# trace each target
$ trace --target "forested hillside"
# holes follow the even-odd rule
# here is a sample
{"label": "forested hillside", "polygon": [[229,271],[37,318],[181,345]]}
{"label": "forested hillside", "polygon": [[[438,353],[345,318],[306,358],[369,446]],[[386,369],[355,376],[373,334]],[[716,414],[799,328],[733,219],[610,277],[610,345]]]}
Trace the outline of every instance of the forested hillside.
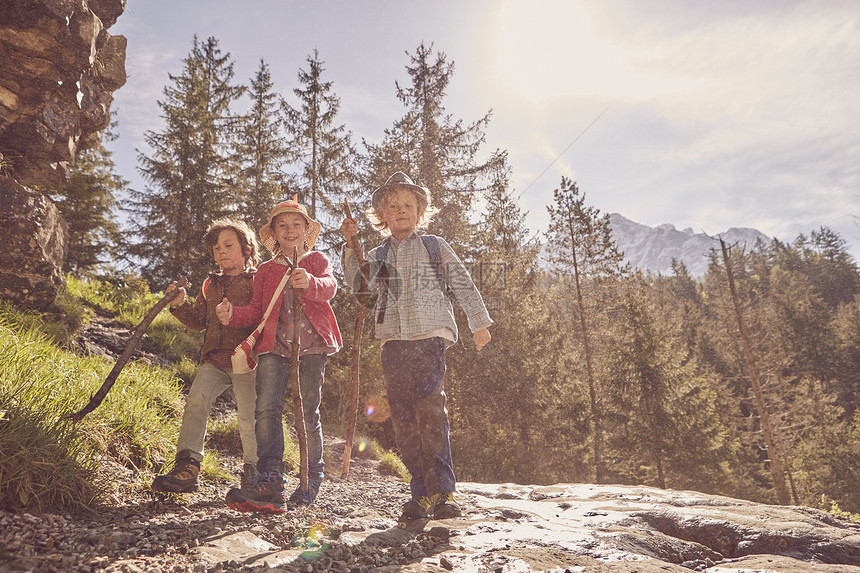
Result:
{"label": "forested hillside", "polygon": [[[210,221],[225,215],[241,217],[257,229],[277,200],[295,195],[324,226],[320,247],[337,262],[342,201],[348,198],[356,214],[369,204],[370,191],[399,169],[430,189],[437,213],[428,230],[447,238],[468,264],[494,319],[491,344],[477,354],[461,315],[461,342],[449,351],[447,381],[454,461],[460,480],[544,484],[560,482],[622,483],[695,490],[765,502],[794,503],[860,512],[860,394],[860,270],[842,238],[824,226],[789,243],[774,241],[752,252],[716,242],[707,274],[700,280],[676,263],[670,276],[649,276],[625,266],[611,233],[607,216],[589,204],[586,190],[564,177],[555,188],[547,229],[527,229],[510,178],[506,151],[488,149],[485,134],[491,113],[473,120],[456,119],[444,103],[455,67],[444,53],[422,43],[412,54],[395,92],[405,108],[378,143],[355,144],[352,132],[338,120],[339,99],[319,53],[312,53],[294,91],[301,105],[291,105],[276,93],[264,61],[247,86],[233,77],[233,63],[214,38],[196,40],[160,103],[166,124],[163,130],[146,132],[151,150],[141,150],[140,169],[148,185],[125,196],[121,177],[111,177],[110,152],[78,164],[79,187],[52,193],[72,225],[71,270],[83,277],[125,271],[142,276],[155,293],[180,276],[189,276],[194,294],[213,265],[201,239]],[[349,405],[349,360],[356,301],[345,287],[332,302],[345,336],[344,349],[329,361],[322,420],[341,422]],[[369,403],[383,395],[379,350],[369,318],[362,343],[362,398]],[[77,208],[81,185],[113,194],[129,217],[126,230],[117,235],[109,199]],[[392,446],[387,426],[362,418],[360,431]],[[374,246],[381,239],[361,217],[361,243]],[[542,244],[552,262],[552,272],[537,264]]]}

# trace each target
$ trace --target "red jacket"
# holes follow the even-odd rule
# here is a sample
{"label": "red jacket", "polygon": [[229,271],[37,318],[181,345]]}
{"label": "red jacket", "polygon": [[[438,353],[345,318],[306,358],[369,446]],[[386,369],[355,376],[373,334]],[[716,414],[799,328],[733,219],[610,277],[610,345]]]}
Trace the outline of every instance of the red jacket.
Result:
{"label": "red jacket", "polygon": [[[334,313],[329,302],[335,295],[337,290],[337,281],[333,275],[331,263],[324,253],[317,251],[312,251],[299,260],[299,267],[304,268],[309,276],[309,287],[301,291],[303,310],[313,326],[327,344],[338,348],[342,346],[342,339]],[[247,306],[233,306],[233,313],[229,326],[241,327],[246,326],[257,327],[278,285],[289,267],[282,262],[272,259],[260,265],[254,277],[253,288],[253,297]],[[283,304],[283,290],[278,297],[274,307],[265,324],[262,335],[258,340],[255,349],[258,353],[269,352],[273,350],[279,314]]]}

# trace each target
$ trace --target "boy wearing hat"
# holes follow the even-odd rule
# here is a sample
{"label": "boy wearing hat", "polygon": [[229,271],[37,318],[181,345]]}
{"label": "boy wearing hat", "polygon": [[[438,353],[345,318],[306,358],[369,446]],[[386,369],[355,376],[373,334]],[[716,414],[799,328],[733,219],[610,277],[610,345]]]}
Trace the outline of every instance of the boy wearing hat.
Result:
{"label": "boy wearing hat", "polygon": [[[298,262],[288,281],[288,286],[279,295],[255,348],[258,354],[256,385],[256,437],[258,446],[257,479],[251,483],[229,490],[226,499],[228,506],[239,511],[283,512],[284,440],[282,418],[287,386],[290,382],[292,345],[298,337],[300,362],[300,383],[308,445],[308,491],[303,493],[298,486],[290,498],[290,503],[310,505],[314,502],[324,476],[323,440],[319,408],[327,358],[341,347],[342,340],[335,316],[329,302],[335,296],[337,285],[329,259],[321,252],[312,250],[321,229],[320,224],[309,217],[305,208],[294,200],[280,203],[272,210],[268,224],[260,229],[261,242],[274,254],[273,259],[261,264],[255,276],[252,300],[247,306],[237,307],[225,299],[217,308],[220,322],[234,326],[255,326],[259,323],[285,273],[290,272],[286,259],[298,247]],[[302,308],[299,333],[293,333],[292,296],[301,290]]]}
{"label": "boy wearing hat", "polygon": [[[370,285],[375,280],[379,294],[377,303],[375,336],[382,341],[382,365],[397,444],[411,477],[411,498],[403,507],[401,520],[427,518],[444,519],[459,516],[462,512],[454,497],[456,484],[451,457],[444,382],[446,349],[457,341],[458,334],[450,292],[465,311],[478,351],[491,339],[488,328],[492,322],[480,294],[463,264],[444,239],[417,232],[433,212],[429,208],[429,192],[401,172],[396,172],[373,193],[368,215],[377,230],[388,237],[367,255]],[[353,248],[344,248],[342,256],[345,280],[355,290],[360,283],[359,262]],[[342,222],[341,231],[350,246],[357,231],[357,222],[349,217]]]}

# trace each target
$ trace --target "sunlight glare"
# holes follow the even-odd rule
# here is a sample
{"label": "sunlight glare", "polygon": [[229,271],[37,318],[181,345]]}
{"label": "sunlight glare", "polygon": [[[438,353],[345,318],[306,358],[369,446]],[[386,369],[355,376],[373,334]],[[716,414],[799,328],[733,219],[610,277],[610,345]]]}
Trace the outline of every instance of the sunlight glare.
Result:
{"label": "sunlight glare", "polygon": [[584,96],[638,99],[689,87],[676,78],[672,79],[653,71],[645,72],[636,68],[659,59],[659,45],[636,50],[627,45],[623,45],[601,34],[582,2],[559,0],[528,2],[507,0],[500,9],[497,57],[497,69],[501,82],[529,99],[538,102],[557,97]]}

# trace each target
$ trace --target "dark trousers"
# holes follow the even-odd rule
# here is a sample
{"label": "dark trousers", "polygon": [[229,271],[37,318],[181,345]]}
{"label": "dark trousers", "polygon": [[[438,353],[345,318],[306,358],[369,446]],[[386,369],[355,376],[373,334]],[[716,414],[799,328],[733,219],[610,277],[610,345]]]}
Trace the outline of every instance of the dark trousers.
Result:
{"label": "dark trousers", "polygon": [[441,337],[409,341],[389,340],[383,346],[381,358],[396,441],[404,463],[411,474],[410,488],[413,499],[436,494],[456,491],[456,485],[450,448],[449,427],[444,389],[445,359],[445,344]]}

